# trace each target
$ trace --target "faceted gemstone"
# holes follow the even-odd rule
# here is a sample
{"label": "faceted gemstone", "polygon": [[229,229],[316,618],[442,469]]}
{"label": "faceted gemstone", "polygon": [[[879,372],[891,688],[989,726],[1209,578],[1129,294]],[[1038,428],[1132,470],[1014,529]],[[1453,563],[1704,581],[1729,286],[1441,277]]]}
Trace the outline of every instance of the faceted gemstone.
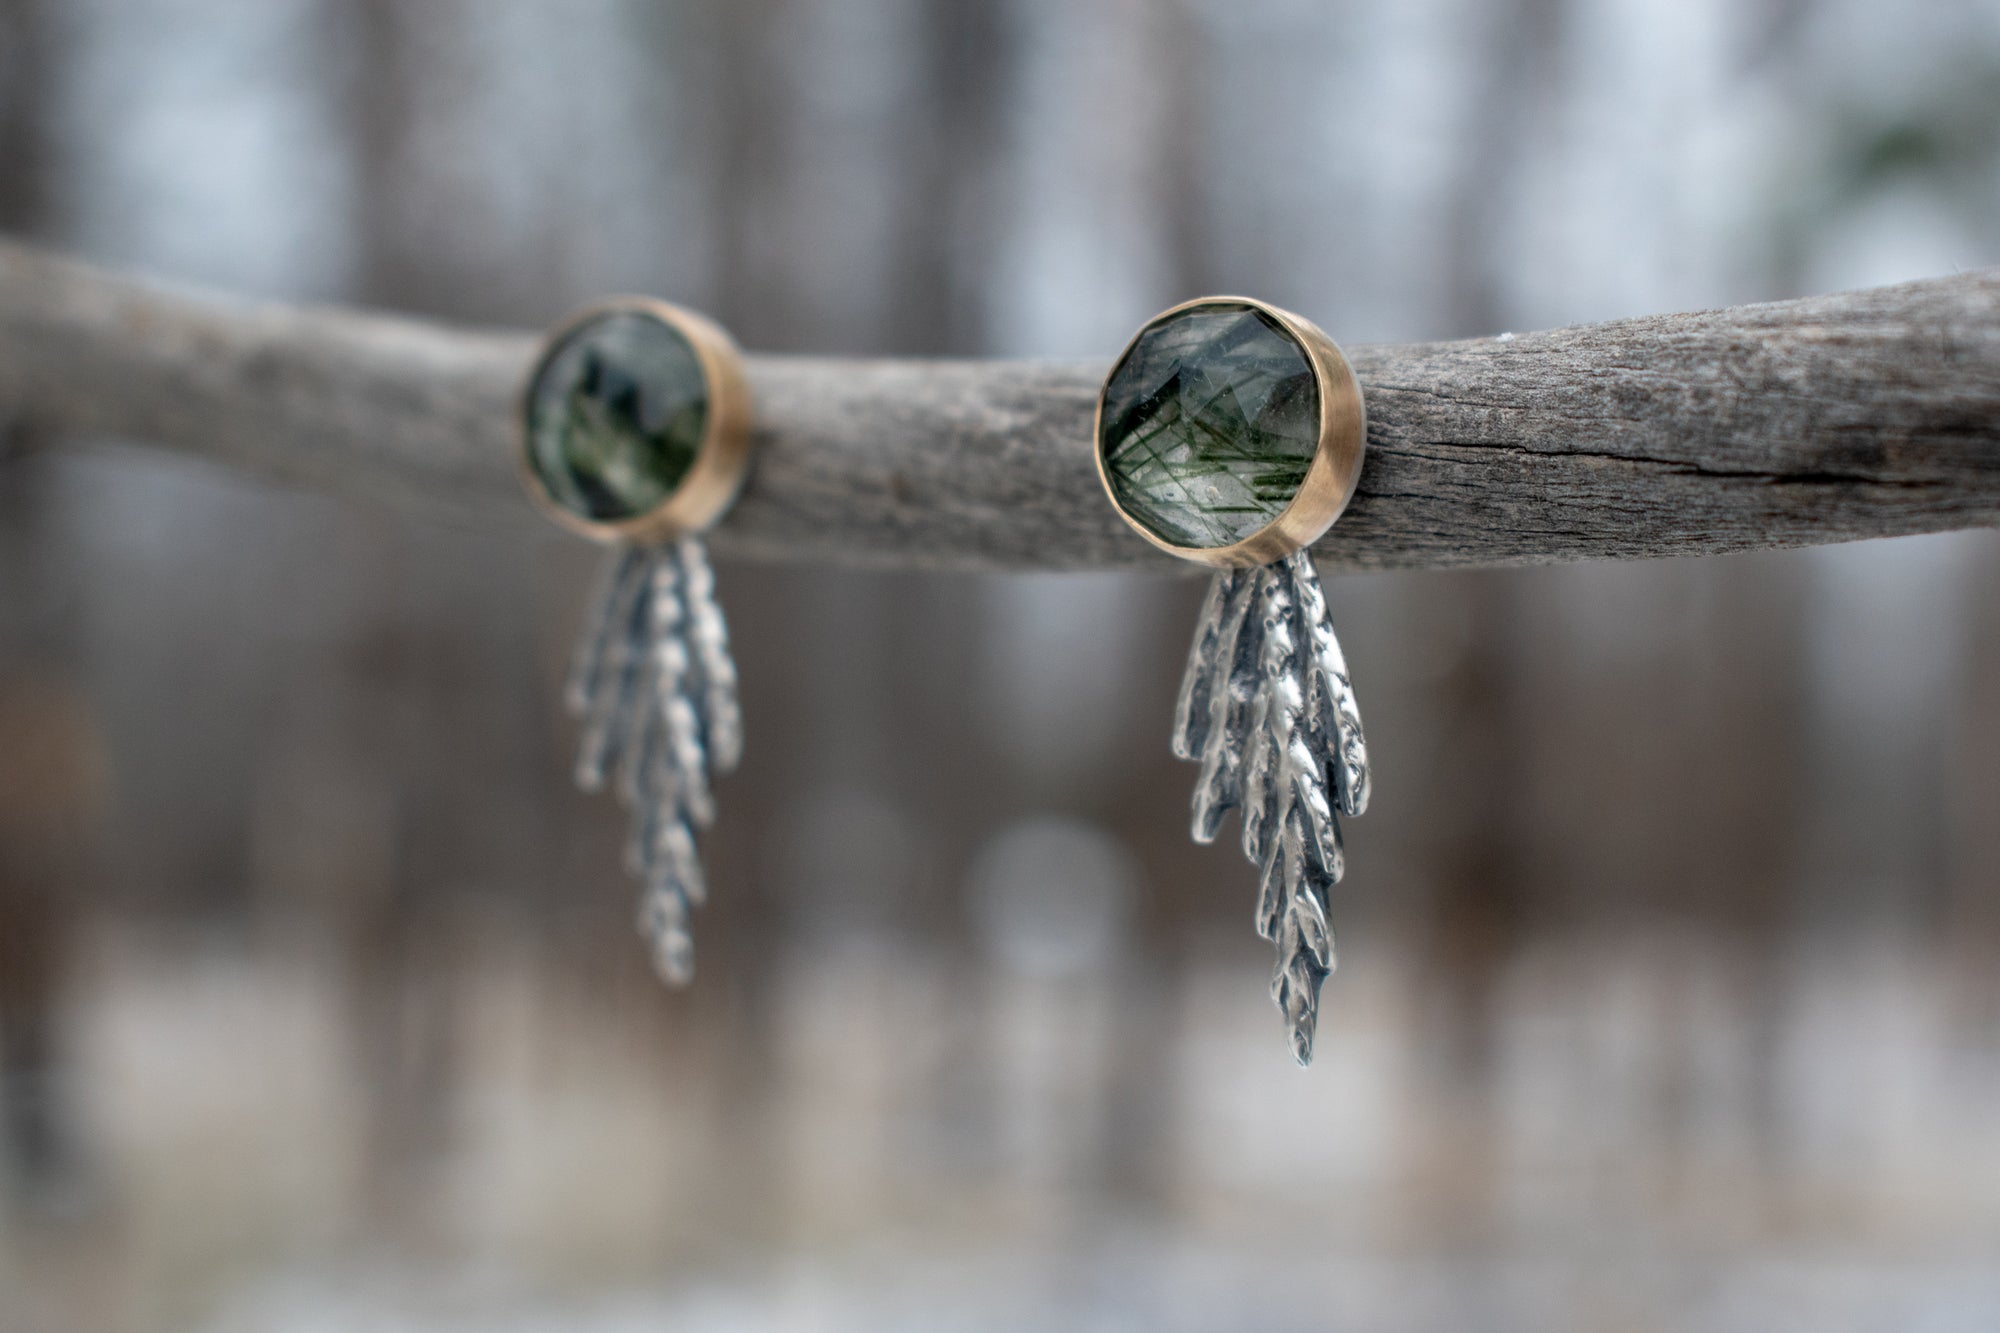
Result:
{"label": "faceted gemstone", "polygon": [[1238,303],[1210,303],[1165,317],[1144,330],[1107,380],[1098,445],[1113,494],[1124,511],[1161,539],[1181,547],[1210,548],[1232,545],[1265,527],[1287,507],[1303,483],[1318,445],[1318,385],[1306,352],[1282,325],[1258,309]]}
{"label": "faceted gemstone", "polygon": [[595,521],[616,521],[643,515],[663,503],[687,475],[699,449],[708,413],[708,385],[694,349],[682,333],[653,314],[618,310],[589,319],[562,338],[540,365],[528,396],[527,433],[529,465],[551,499],[580,517]]}

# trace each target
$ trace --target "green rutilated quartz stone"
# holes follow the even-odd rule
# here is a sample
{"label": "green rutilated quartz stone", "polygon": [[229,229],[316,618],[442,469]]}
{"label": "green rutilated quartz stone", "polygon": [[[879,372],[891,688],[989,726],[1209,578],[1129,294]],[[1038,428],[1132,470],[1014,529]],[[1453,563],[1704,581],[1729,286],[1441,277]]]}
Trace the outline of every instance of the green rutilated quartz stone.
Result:
{"label": "green rutilated quartz stone", "polygon": [[592,521],[615,522],[645,514],[663,503],[686,477],[699,451],[710,405],[707,382],[694,348],[678,330],[656,316],[634,310],[603,313],[574,328],[550,351],[536,373],[527,400],[526,437],[530,467],[549,496],[567,510]]}
{"label": "green rutilated quartz stone", "polygon": [[1098,445],[1113,494],[1124,511],[1157,536],[1176,546],[1206,549],[1231,545],[1264,528],[1288,506],[1307,476],[1319,439],[1319,392],[1311,363],[1300,343],[1273,318],[1248,305],[1214,302],[1169,315],[1146,328],[1111,373],[1104,392]]}

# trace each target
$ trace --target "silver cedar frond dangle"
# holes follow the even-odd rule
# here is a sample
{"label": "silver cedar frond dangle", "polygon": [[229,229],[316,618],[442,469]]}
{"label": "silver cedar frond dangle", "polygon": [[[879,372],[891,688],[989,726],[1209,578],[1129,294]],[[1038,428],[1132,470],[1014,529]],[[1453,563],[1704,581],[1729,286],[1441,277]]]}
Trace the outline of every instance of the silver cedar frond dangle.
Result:
{"label": "silver cedar frond dangle", "polygon": [[627,547],[612,557],[596,605],[574,658],[566,692],[567,707],[584,722],[575,779],[588,792],[614,781],[616,795],[632,814],[625,864],[643,885],[638,918],[660,975],[674,985],[687,984],[695,971],[689,911],[706,900],[706,883],[694,836],[715,819],[710,774],[733,770],[741,756],[742,732],[733,664],[706,554],[698,538],[685,537],[666,545]]}
{"label": "silver cedar frond dangle", "polygon": [[1329,891],[1345,872],[1339,816],[1360,815],[1370,792],[1365,746],[1352,688],[1309,554],[1302,550],[1270,565],[1217,574],[1205,602],[1178,701],[1173,740],[1174,754],[1202,765],[1194,794],[1193,837],[1201,843],[1214,841],[1230,809],[1241,811],[1243,851],[1260,875],[1255,921],[1258,933],[1278,947],[1271,995],[1289,1025],[1292,1050],[1301,1065],[1310,1061],[1321,984],[1334,967],[1333,939],[1327,916]]}
{"label": "silver cedar frond dangle", "polygon": [[1175,306],[1144,326],[1113,367],[1100,397],[1096,430],[1099,476],[1119,514],[1154,545],[1185,559],[1220,568],[1204,604],[1176,710],[1172,752],[1201,765],[1193,802],[1193,837],[1211,843],[1231,809],[1241,813],[1243,851],[1259,875],[1255,928],[1278,949],[1271,990],[1300,1065],[1311,1060],[1321,985],[1335,964],[1328,895],[1344,871],[1340,817],[1361,814],[1370,795],[1366,751],[1354,694],[1308,547],[1332,525],[1355,490],[1365,443],[1365,412],[1358,383],[1338,347],[1308,320],[1255,300],[1219,296]]}
{"label": "silver cedar frond dangle", "polygon": [[588,791],[610,786],[631,813],[625,863],[642,884],[639,918],[657,970],[670,984],[685,985],[695,974],[689,911],[706,900],[707,885],[695,838],[716,817],[711,777],[734,769],[743,751],[736,671],[705,548],[695,535],[728,508],[747,470],[750,403],[738,353],[724,331],[699,315],[646,298],[620,298],[584,311],[551,333],[530,376],[523,403],[523,473],[530,495],[564,526],[615,547],[571,665],[564,699],[582,724],[575,779]]}

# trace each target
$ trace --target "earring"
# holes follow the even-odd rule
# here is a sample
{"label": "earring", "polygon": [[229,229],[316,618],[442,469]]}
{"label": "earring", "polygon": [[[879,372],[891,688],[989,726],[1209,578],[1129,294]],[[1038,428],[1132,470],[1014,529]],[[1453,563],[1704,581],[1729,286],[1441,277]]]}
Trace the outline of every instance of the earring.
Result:
{"label": "earring", "polygon": [[733,770],[743,747],[735,668],[709,562],[697,533],[714,522],[734,499],[748,467],[751,406],[739,352],[719,325],[659,300],[625,297],[591,307],[553,330],[537,357],[522,399],[522,473],[527,490],[542,509],[567,528],[614,548],[570,668],[565,703],[584,722],[575,775],[580,787],[595,791],[610,782],[631,813],[626,865],[643,883],[639,920],[661,977],[674,986],[692,981],[694,960],[688,913],[707,893],[694,835],[714,820],[710,773]]}
{"label": "earring", "polygon": [[1229,809],[1241,809],[1243,851],[1261,874],[1256,930],[1278,947],[1271,994],[1289,1026],[1292,1051],[1301,1066],[1310,1062],[1320,986],[1335,964],[1326,895],[1344,873],[1340,815],[1361,815],[1370,796],[1366,750],[1351,684],[1308,547],[1334,523],[1354,491],[1365,444],[1365,410],[1357,381],[1339,348],[1316,325],[1254,299],[1218,296],[1173,306],[1143,327],[1114,364],[1100,396],[1095,431],[1099,477],[1118,513],[1150,543],[1176,556],[1220,569],[1207,594],[1176,709],[1172,752],[1201,766],[1193,801],[1193,838],[1211,843]]}

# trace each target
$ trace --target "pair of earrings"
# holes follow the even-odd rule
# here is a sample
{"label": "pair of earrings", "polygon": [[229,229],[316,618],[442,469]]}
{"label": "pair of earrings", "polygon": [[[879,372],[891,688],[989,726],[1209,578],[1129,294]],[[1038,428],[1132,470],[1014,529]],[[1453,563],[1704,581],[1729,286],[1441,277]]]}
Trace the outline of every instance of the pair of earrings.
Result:
{"label": "pair of earrings", "polygon": [[[1114,508],[1141,536],[1168,553],[1214,568],[1173,720],[1172,752],[1201,766],[1193,803],[1193,838],[1213,842],[1229,810],[1240,811],[1242,848],[1260,875],[1255,926],[1278,950],[1271,989],[1299,1064],[1310,1062],[1319,991],[1334,962],[1326,895],[1344,871],[1340,817],[1362,814],[1369,795],[1368,765],[1355,698],[1308,547],[1334,523],[1354,491],[1366,440],[1360,385],[1338,347],[1310,321],[1258,301],[1224,296],[1176,305],[1144,326],[1117,360],[1101,392],[1095,427],[1096,468]],[[726,333],[702,316],[652,299],[623,298],[587,309],[553,331],[536,360],[523,395],[523,472],[530,494],[561,524],[614,548],[572,665],[565,699],[584,724],[575,776],[586,790],[611,785],[631,812],[627,867],[642,880],[640,923],[661,976],[677,986],[693,978],[690,914],[707,893],[694,838],[715,817],[711,775],[733,769],[743,748],[735,671],[700,532],[725,512],[748,471],[751,404],[740,356]]]}

